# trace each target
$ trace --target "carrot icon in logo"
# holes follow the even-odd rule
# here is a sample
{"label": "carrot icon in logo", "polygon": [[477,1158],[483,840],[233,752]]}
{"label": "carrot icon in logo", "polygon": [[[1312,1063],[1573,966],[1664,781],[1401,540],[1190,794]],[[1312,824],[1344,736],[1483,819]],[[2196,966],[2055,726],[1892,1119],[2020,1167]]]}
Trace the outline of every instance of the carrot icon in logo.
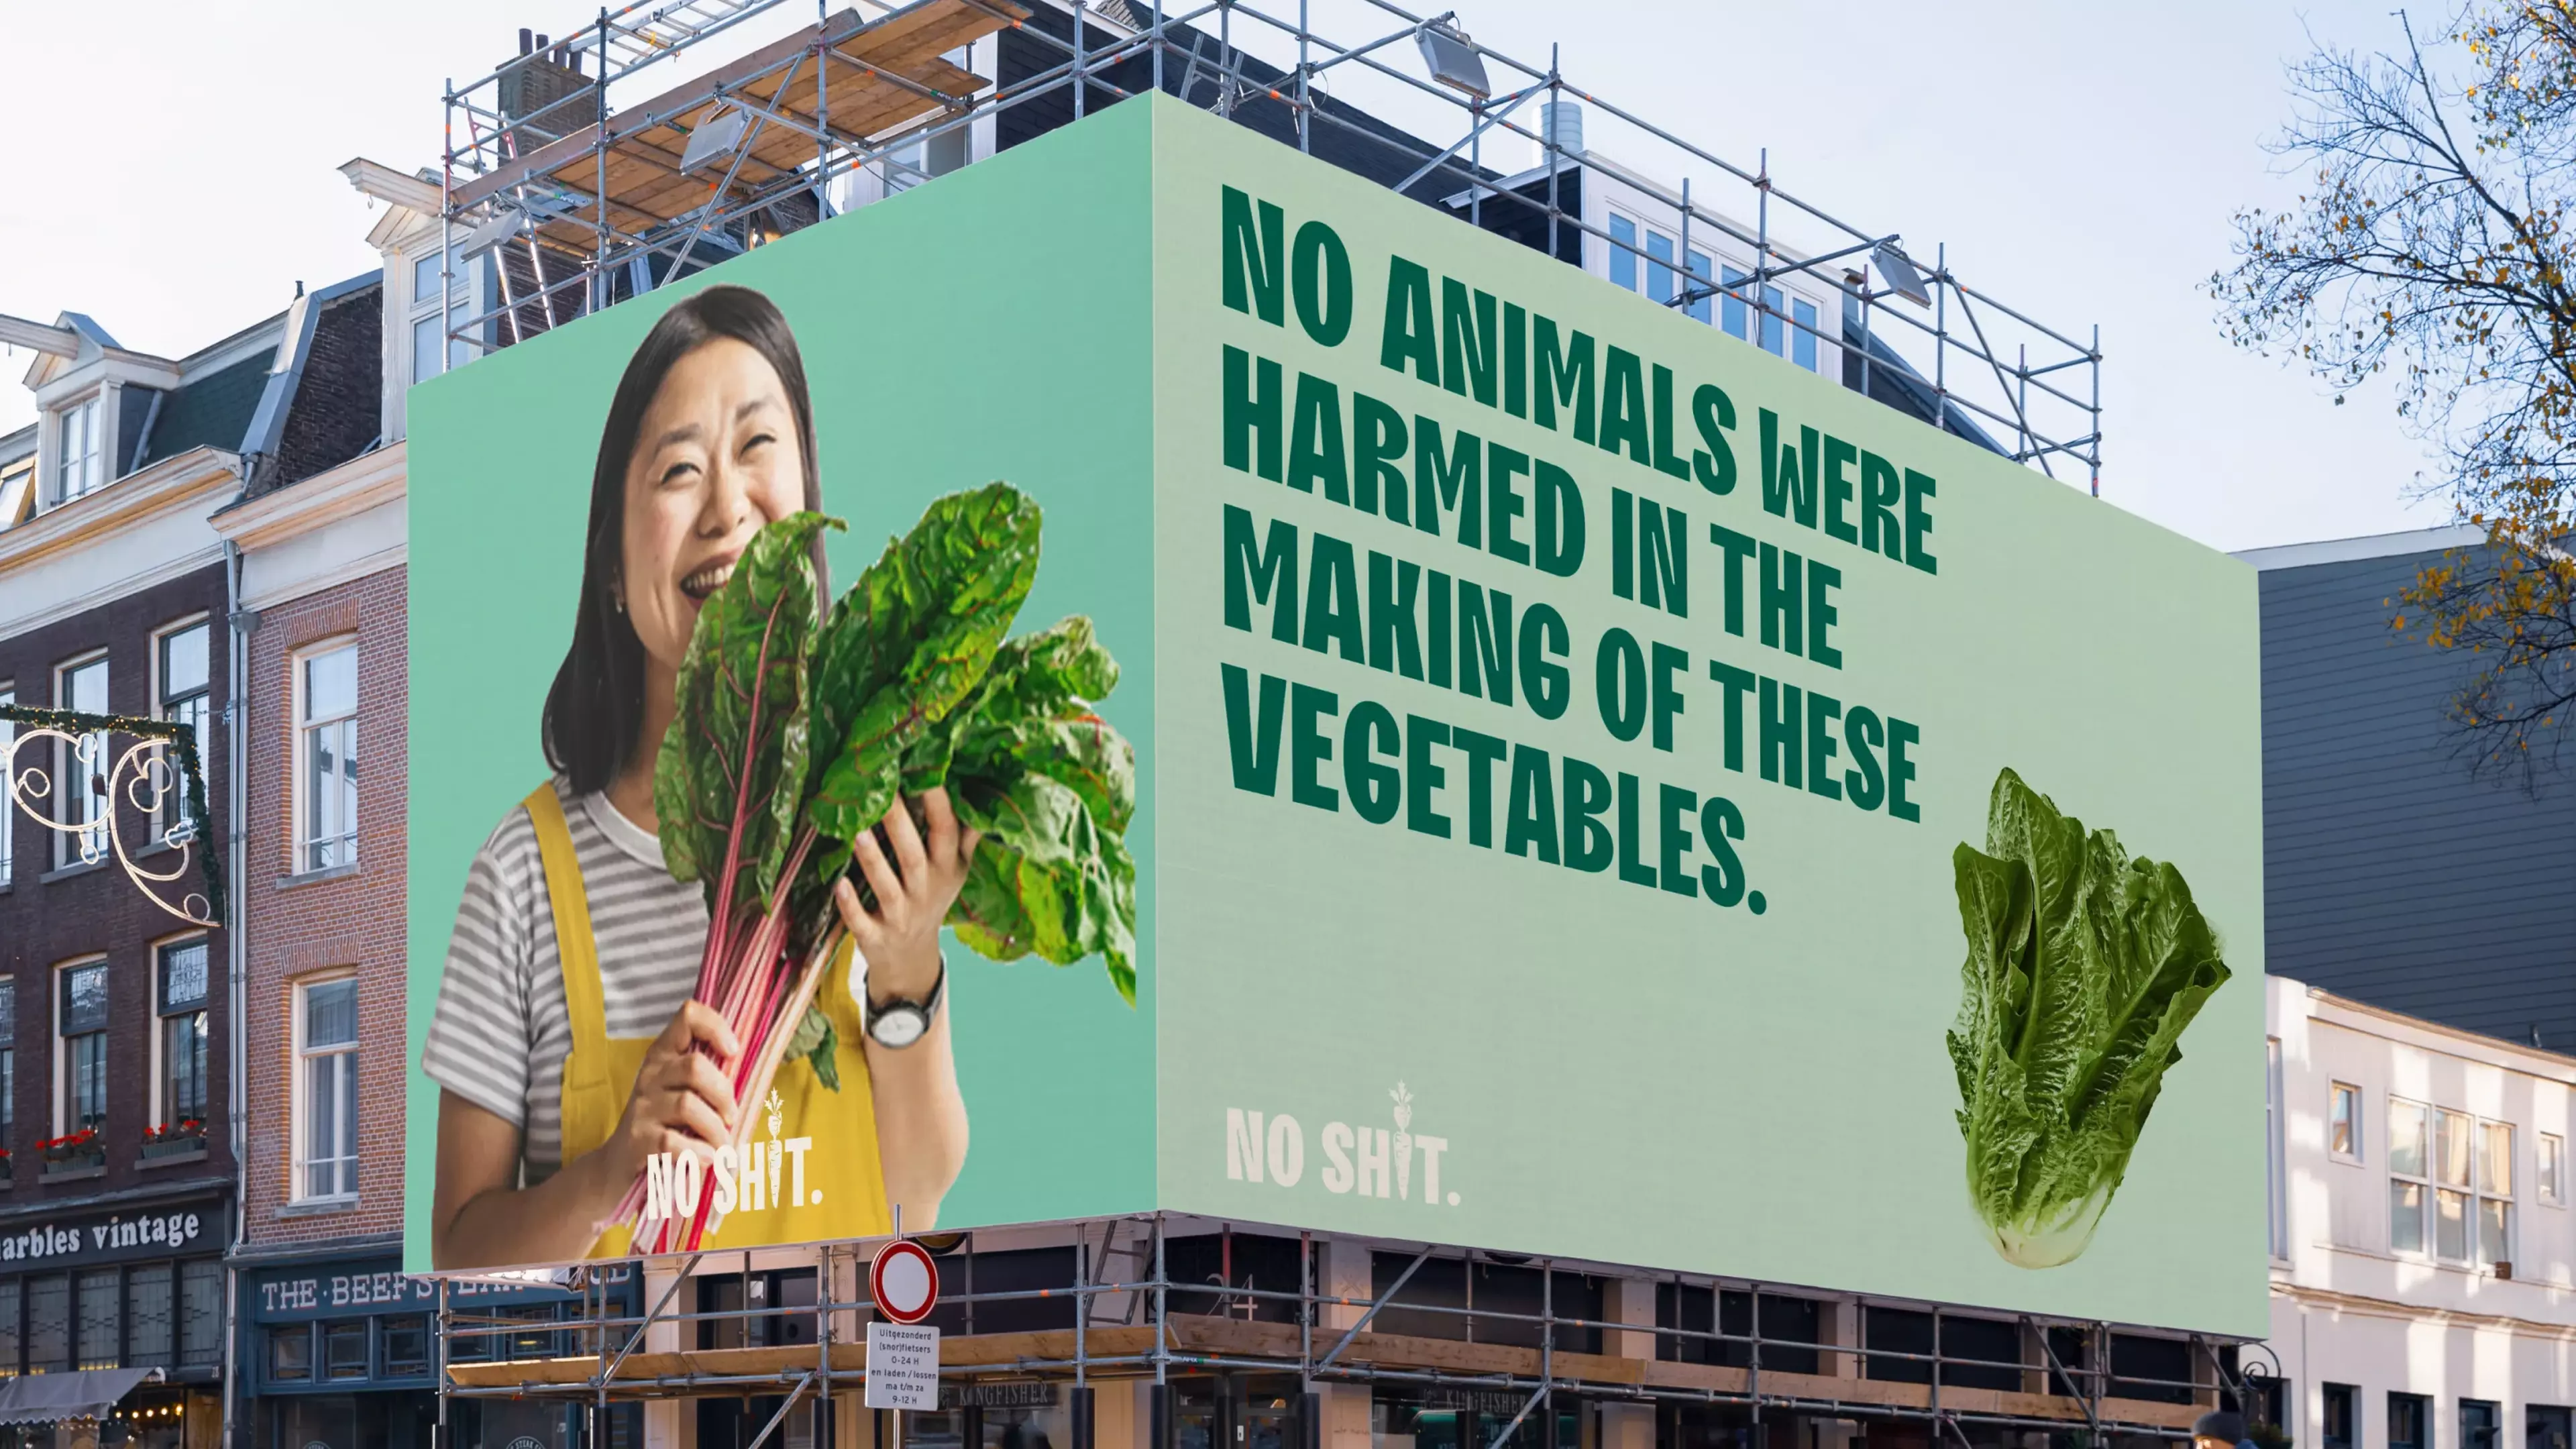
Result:
{"label": "carrot icon in logo", "polygon": [[1409,1131],[1412,1114],[1412,1098],[1405,1084],[1400,1080],[1389,1094],[1394,1103],[1393,1113],[1396,1129],[1392,1139],[1392,1154],[1399,1200],[1408,1200],[1413,1139]]}

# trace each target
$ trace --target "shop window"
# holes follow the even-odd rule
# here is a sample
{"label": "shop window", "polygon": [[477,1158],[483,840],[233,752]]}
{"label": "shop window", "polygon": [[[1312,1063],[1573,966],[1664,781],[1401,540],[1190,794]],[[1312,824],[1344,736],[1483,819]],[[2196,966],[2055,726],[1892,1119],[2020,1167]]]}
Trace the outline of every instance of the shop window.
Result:
{"label": "shop window", "polygon": [[2110,1367],[2112,1378],[2107,1390],[2110,1396],[2176,1404],[2191,1404],[2194,1400],[2194,1375],[2191,1345],[2185,1340],[2116,1333],[2110,1336]]}
{"label": "shop window", "polygon": [[302,985],[297,991],[299,1068],[293,1107],[298,1120],[294,1134],[299,1160],[295,1177],[296,1197],[306,1199],[356,1196],[358,1189],[358,1009],[356,980],[345,977]]}
{"label": "shop window", "polygon": [[370,1373],[369,1319],[329,1321],[323,1328],[325,1374],[332,1379],[365,1379]]}
{"label": "shop window", "polygon": [[430,1370],[428,1321],[420,1315],[382,1318],[380,1329],[384,1362],[383,1371],[387,1377],[425,1376]]}
{"label": "shop window", "polygon": [[[81,736],[77,742],[55,744],[58,822],[76,829],[52,833],[56,842],[53,863],[58,867],[101,860],[107,854],[107,787],[109,736],[103,731]],[[62,710],[102,714],[109,712],[109,659],[103,654],[61,665],[56,671],[56,706]]]}
{"label": "shop window", "polygon": [[356,642],[346,641],[296,657],[295,809],[297,850],[293,870],[311,872],[357,863],[357,767],[358,650]]}
{"label": "shop window", "polygon": [[[727,1315],[700,1322],[701,1348],[798,1346],[815,1343],[815,1275],[813,1269],[759,1271],[750,1276],[747,1303],[742,1275],[699,1278],[700,1312]],[[979,1284],[979,1291],[998,1291]]]}
{"label": "shop window", "polygon": [[[1166,1270],[1173,1284],[1204,1285],[1187,1290],[1175,1286],[1169,1297],[1171,1312],[1255,1321],[1292,1323],[1298,1321],[1298,1305],[1291,1299],[1248,1296],[1257,1293],[1298,1293],[1302,1281],[1301,1244],[1297,1238],[1236,1232],[1166,1239]],[[934,1319],[950,1332],[972,1332],[965,1319],[972,1305],[956,1304],[947,1319]],[[943,1282],[961,1274],[958,1264],[943,1264]],[[975,1273],[984,1255],[974,1255],[978,1261],[965,1265],[963,1273]]]}
{"label": "shop window", "polygon": [[119,1367],[122,1308],[120,1273],[114,1268],[84,1270],[76,1275],[77,1315],[77,1360],[81,1370]]}
{"label": "shop window", "polygon": [[59,972],[58,1030],[61,1040],[57,1109],[57,1133],[64,1136],[100,1129],[105,1122],[108,1084],[106,1061],[109,986],[107,963],[95,960],[66,967]]}
{"label": "shop window", "polygon": [[2565,1406],[2533,1404],[2526,1406],[2526,1430],[2525,1449],[2570,1449],[2570,1409]]}
{"label": "shop window", "polygon": [[[1743,1368],[1751,1365],[1753,1294],[1742,1291],[1723,1291],[1669,1282],[1657,1284],[1656,1325],[1670,1331],[1657,1336],[1657,1357],[1662,1360]],[[1769,1369],[1803,1373],[1817,1373],[1819,1356],[1813,1349],[1788,1346],[1818,1342],[1818,1304],[1813,1300],[1766,1292],[1761,1299],[1762,1364]]]}
{"label": "shop window", "polygon": [[[155,694],[159,718],[191,727],[202,770],[210,746],[208,726],[210,716],[211,624],[202,618],[157,635]],[[163,767],[155,772],[157,784],[168,785],[170,792],[158,799],[162,807],[153,813],[153,839],[172,843],[169,833],[188,819],[184,804],[184,778],[176,774],[177,755],[165,747],[154,752]]]}
{"label": "shop window", "polygon": [[223,1265],[218,1259],[202,1259],[183,1263],[179,1267],[179,1354],[182,1367],[213,1365],[222,1362],[224,1319]]}
{"label": "shop window", "polygon": [[2389,1449],[2434,1449],[2430,1436],[2429,1400],[2423,1395],[2391,1392],[2387,1401],[2387,1440]]}
{"label": "shop window", "polygon": [[180,1143],[203,1135],[208,1115],[208,941],[202,937],[162,945],[157,951],[156,992],[158,1011],[160,1069],[156,1089],[154,1137]]}
{"label": "shop window", "polygon": [[71,1301],[69,1276],[55,1274],[29,1277],[24,1280],[27,1349],[26,1356],[28,1372],[65,1372],[71,1369]]}
{"label": "shop window", "polygon": [[16,1377],[21,1370],[23,1337],[21,1330],[22,1280],[13,1277],[0,1282],[0,1378]]}
{"label": "shop window", "polygon": [[[2321,1432],[2325,1449],[2355,1449],[2356,1406],[2358,1391],[2352,1384],[2322,1383]],[[2542,1449],[2535,1444],[2531,1449]]]}
{"label": "shop window", "polygon": [[300,1382],[312,1379],[312,1327],[308,1323],[271,1327],[268,1334],[268,1378],[275,1382]]}
{"label": "shop window", "polygon": [[175,1363],[174,1267],[167,1262],[129,1268],[125,1287],[127,1346],[126,1367],[172,1367]]}

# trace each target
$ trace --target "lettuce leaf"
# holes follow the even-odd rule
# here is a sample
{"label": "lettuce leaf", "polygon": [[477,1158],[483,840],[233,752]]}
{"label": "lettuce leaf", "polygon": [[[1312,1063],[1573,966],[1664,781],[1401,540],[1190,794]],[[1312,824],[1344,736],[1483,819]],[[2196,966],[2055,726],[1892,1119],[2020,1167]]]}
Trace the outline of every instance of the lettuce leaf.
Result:
{"label": "lettuce leaf", "polygon": [[1955,883],[1968,950],[1962,971],[1963,1001],[1947,1040],[1959,1084],[1968,1191],[1999,1254],[2022,1267],[2049,1267],[2070,1261],[2085,1249],[2118,1187],[2169,1068],[2181,1059],[2179,1037],[2229,974],[2217,937],[2194,903],[2181,873],[2168,863],[2129,858],[2110,830],[2090,832],[2006,768],[1993,786],[1985,850],[1962,844],[1954,852]]}

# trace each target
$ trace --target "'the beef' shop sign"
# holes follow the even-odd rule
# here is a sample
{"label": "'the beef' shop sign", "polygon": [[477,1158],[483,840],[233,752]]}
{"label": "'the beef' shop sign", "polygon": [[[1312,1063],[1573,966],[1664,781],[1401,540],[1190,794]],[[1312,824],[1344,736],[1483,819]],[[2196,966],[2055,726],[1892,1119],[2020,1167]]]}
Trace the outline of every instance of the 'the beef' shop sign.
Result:
{"label": "'the beef' shop sign", "polygon": [[99,1220],[41,1223],[0,1236],[0,1265],[51,1266],[171,1255],[213,1246],[208,1230],[211,1217],[204,1209],[190,1208],[132,1214],[116,1214]]}

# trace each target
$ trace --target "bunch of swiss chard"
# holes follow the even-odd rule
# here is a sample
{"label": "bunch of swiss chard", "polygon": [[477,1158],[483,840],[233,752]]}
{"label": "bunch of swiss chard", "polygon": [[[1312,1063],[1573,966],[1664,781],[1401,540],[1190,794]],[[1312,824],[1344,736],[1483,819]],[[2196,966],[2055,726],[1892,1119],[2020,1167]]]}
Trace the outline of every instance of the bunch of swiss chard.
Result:
{"label": "bunch of swiss chard", "polygon": [[[782,1061],[801,1055],[837,1091],[836,1034],[813,1000],[845,933],[831,890],[852,868],[854,843],[904,797],[945,785],[962,823],[983,833],[948,923],[968,948],[999,962],[1033,953],[1062,966],[1099,954],[1119,994],[1133,1005],[1134,866],[1122,840],[1134,809],[1133,749],[1092,708],[1116,686],[1118,667],[1081,615],[1020,638],[1005,638],[1034,580],[1040,555],[1040,509],[1018,490],[999,482],[940,499],[825,613],[813,561],[815,539],[839,521],[804,512],[764,527],[702,610],[678,682],[678,710],[659,755],[654,792],[666,862],[676,879],[702,881],[711,920],[695,997],[722,1013],[743,1047],[739,1057],[720,1063],[744,1108],[733,1145],[739,1149]],[[692,1219],[640,1225],[636,1251],[694,1250],[708,1229],[713,1194],[702,1194]],[[646,1202],[640,1181],[614,1220],[631,1221]]]}
{"label": "bunch of swiss chard", "polygon": [[1998,1254],[2021,1267],[2062,1265],[2084,1251],[2121,1180],[2169,1068],[2181,1059],[2178,1040],[2207,1000],[2230,976],[2217,938],[2172,864],[2128,857],[2110,830],[2090,832],[2006,768],[1993,786],[1985,850],[1961,843],[1953,854],[1957,893],[1968,944],[1962,1005],[1948,1039],[1964,1106],[1956,1117],[1967,1146],[1967,1188]]}

